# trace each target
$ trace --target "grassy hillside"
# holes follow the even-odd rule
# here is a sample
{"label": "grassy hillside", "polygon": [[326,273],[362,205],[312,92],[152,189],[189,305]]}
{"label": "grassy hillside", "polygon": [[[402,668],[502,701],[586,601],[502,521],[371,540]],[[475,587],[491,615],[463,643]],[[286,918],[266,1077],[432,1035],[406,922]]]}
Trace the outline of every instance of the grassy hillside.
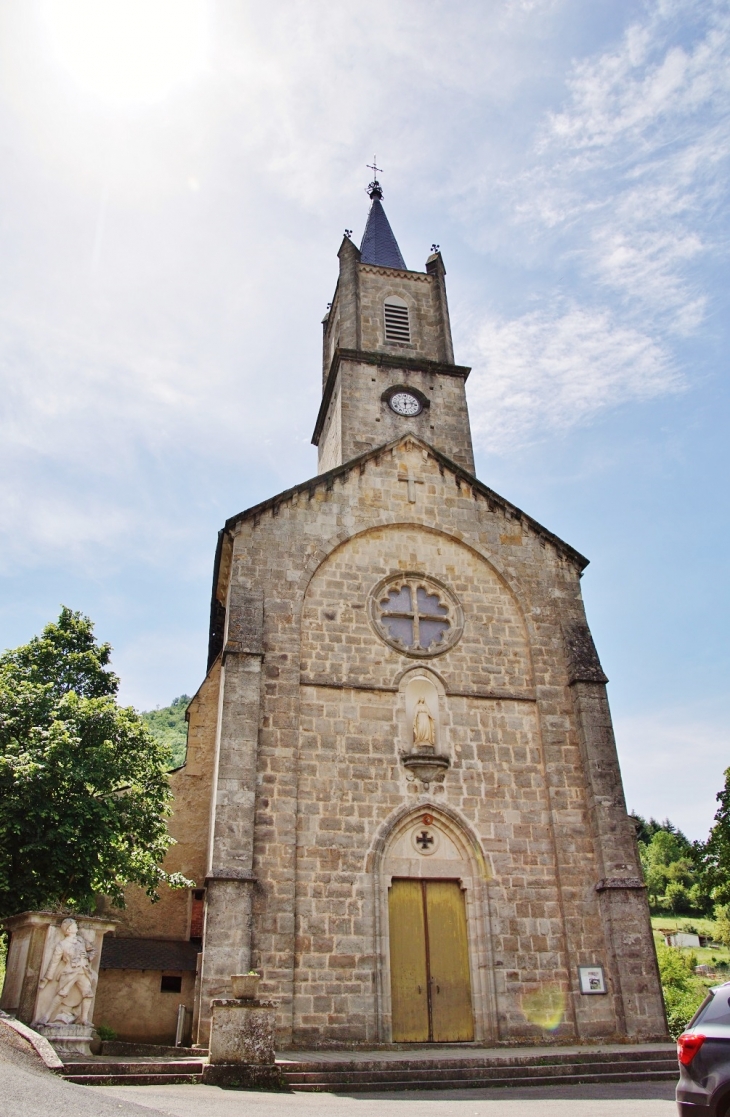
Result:
{"label": "grassy hillside", "polygon": [[141,712],[141,716],[155,737],[169,747],[172,753],[171,769],[179,767],[185,762],[187,735],[187,724],[185,720],[185,710],[190,701],[190,696],[182,695],[172,701],[168,707],[160,708],[151,711]]}

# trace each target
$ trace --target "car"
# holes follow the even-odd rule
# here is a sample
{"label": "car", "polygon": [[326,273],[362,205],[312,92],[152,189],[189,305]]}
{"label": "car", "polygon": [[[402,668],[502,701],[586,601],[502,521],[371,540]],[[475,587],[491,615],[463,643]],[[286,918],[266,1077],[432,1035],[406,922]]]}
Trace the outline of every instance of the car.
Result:
{"label": "car", "polygon": [[679,1036],[677,1043],[680,1077],[676,1092],[677,1105],[680,1117],[730,1117],[730,981],[710,988],[707,996],[683,1033]]}

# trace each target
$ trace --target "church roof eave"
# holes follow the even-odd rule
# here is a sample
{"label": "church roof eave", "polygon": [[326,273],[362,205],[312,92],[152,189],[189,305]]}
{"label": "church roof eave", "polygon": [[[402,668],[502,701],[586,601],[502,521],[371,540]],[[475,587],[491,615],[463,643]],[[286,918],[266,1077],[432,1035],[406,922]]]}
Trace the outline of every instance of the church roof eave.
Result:
{"label": "church roof eave", "polygon": [[527,514],[490,488],[434,447],[416,435],[408,433],[397,439],[369,450],[345,463],[305,481],[247,509],[226,521],[223,532],[232,533],[240,523],[257,518],[302,493],[313,492],[321,486],[331,489],[336,481],[367,462],[395,449],[406,441],[422,447],[442,466],[486,499],[498,505],[513,518],[524,522],[540,537],[550,543],[581,571],[587,567],[589,560],[569,544],[561,539]]}

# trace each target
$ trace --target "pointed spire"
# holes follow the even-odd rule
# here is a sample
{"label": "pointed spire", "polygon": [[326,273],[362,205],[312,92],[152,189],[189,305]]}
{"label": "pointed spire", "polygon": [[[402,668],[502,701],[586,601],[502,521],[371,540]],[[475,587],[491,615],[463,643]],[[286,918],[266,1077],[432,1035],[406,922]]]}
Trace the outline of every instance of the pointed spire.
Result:
{"label": "pointed spire", "polygon": [[383,194],[379,181],[375,178],[366,189],[372,202],[360,248],[362,262],[382,266],[407,270],[405,263],[381,202]]}

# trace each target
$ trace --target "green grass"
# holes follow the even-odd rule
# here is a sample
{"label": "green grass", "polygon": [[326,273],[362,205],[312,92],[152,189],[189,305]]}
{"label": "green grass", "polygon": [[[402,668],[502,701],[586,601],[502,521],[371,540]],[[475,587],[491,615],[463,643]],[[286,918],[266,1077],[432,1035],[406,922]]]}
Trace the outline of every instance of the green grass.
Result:
{"label": "green grass", "polygon": [[185,720],[185,711],[191,699],[186,695],[182,695],[172,701],[169,706],[150,711],[142,712],[141,715],[154,737],[170,748],[172,756],[170,771],[185,764],[187,741],[187,724]]}

